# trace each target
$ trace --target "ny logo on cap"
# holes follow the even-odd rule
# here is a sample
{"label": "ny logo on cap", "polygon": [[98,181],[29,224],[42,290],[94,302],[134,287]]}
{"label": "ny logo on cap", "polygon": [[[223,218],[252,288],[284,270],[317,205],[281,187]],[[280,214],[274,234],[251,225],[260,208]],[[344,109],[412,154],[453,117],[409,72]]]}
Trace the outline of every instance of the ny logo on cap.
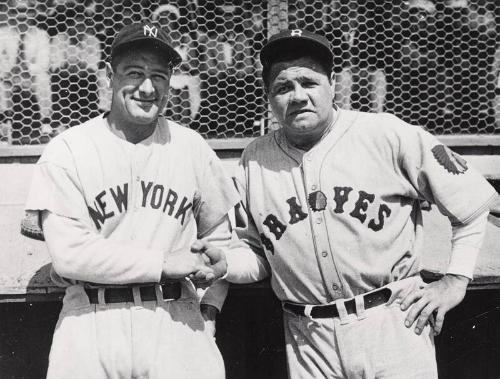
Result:
{"label": "ny logo on cap", "polygon": [[154,26],[144,25],[143,32],[144,30],[144,36],[153,37],[157,38],[158,29]]}
{"label": "ny logo on cap", "polygon": [[296,36],[300,37],[302,34],[302,30],[298,29],[293,30],[291,32],[291,36]]}

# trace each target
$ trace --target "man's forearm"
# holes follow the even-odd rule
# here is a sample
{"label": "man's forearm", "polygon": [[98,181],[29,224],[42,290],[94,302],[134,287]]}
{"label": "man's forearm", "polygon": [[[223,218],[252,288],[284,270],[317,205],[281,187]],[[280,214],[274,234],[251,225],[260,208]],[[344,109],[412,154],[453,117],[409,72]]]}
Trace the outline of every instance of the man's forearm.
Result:
{"label": "man's forearm", "polygon": [[45,211],[43,217],[43,226],[44,234],[55,272],[62,277],[70,279],[105,284],[124,284],[133,283],[156,282],[160,280],[164,259],[162,251],[137,247],[130,244],[114,242],[104,238],[88,229],[80,222]]}
{"label": "man's forearm", "polygon": [[237,241],[232,244],[230,248],[226,250],[226,256],[228,271],[225,278],[228,282],[243,284],[255,282],[262,280],[269,276],[271,271],[268,261],[262,256],[256,253],[243,241]]}
{"label": "man's forearm", "polygon": [[452,229],[452,247],[450,261],[447,271],[447,274],[452,274],[464,276],[472,280],[475,264],[484,238],[487,222],[488,212],[484,212],[466,225],[454,226]]}
{"label": "man's forearm", "polygon": [[[228,247],[231,239],[231,229],[229,220],[229,216],[225,218],[202,238],[215,247],[224,250]],[[214,307],[219,311],[221,310],[228,292],[228,286],[227,282],[220,280],[211,285],[205,292],[201,300],[201,305],[210,305]]]}

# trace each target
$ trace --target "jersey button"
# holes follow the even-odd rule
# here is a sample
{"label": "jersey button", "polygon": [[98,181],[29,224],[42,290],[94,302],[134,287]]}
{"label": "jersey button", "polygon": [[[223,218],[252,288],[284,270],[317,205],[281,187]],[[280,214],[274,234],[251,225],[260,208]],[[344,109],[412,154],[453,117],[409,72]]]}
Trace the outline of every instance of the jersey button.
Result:
{"label": "jersey button", "polygon": [[140,178],[138,175],[136,178],[137,183],[139,180],[140,182]]}
{"label": "jersey button", "polygon": [[328,256],[328,252],[324,251],[323,250],[322,255],[323,257],[327,257]]}
{"label": "jersey button", "polygon": [[316,185],[312,185],[311,188],[313,191],[317,189],[317,186]]}
{"label": "jersey button", "polygon": [[333,283],[332,288],[334,291],[338,291],[339,289],[338,285],[334,284]]}
{"label": "jersey button", "polygon": [[317,218],[316,221],[317,224],[321,224],[322,223],[322,219],[321,218]]}

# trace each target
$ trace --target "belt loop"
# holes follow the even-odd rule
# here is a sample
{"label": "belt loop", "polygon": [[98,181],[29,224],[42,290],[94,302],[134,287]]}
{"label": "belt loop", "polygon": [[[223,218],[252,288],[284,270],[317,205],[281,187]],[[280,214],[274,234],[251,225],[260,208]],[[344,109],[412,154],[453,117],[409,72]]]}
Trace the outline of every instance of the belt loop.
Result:
{"label": "belt loop", "polygon": [[318,322],[311,314],[312,311],[314,306],[312,305],[305,305],[304,310],[304,316],[308,317],[307,326],[307,328],[309,328],[318,323]]}
{"label": "belt loop", "polygon": [[307,317],[312,318],[311,313],[313,306],[311,305],[305,305],[304,311],[304,315]]}
{"label": "belt loop", "polygon": [[101,287],[100,286],[97,290],[98,296],[98,304],[102,305],[106,304],[105,297],[105,288]]}
{"label": "belt loop", "polygon": [[142,305],[142,301],[140,291],[140,287],[136,286],[132,286],[132,291],[134,303],[135,306],[140,306]]}
{"label": "belt loop", "polygon": [[162,289],[162,286],[159,284],[155,284],[155,291],[157,303],[159,304],[165,301],[164,300]]}
{"label": "belt loop", "polygon": [[343,299],[336,301],[336,305],[339,315],[340,323],[343,325],[348,323],[349,322],[348,318],[348,314]]}
{"label": "belt loop", "polygon": [[359,295],[354,297],[356,308],[356,313],[359,321],[360,320],[366,318],[364,302],[364,297],[363,295]]}

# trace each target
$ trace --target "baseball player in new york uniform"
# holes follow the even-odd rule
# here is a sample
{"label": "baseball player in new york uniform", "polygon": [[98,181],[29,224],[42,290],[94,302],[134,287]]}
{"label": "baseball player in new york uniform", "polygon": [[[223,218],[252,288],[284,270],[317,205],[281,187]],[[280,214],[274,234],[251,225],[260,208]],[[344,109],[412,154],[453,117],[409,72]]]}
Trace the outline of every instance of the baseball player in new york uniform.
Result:
{"label": "baseball player in new york uniform", "polygon": [[[47,146],[36,167],[26,209],[40,221],[52,261],[54,282],[66,288],[61,314],[54,333],[48,368],[48,378],[187,378],[224,378],[224,365],[209,325],[216,308],[221,308],[227,288],[221,280],[207,290],[193,285],[196,280],[205,286],[225,272],[225,258],[199,238],[204,238],[216,246],[224,246],[230,239],[228,212],[239,199],[232,181],[226,177],[216,155],[198,134],[160,116],[168,100],[169,82],[174,66],[180,62],[180,57],[171,46],[167,33],[153,24],[137,23],[125,27],[118,33],[111,48],[111,62],[108,66],[108,76],[113,93],[110,112],[68,130],[57,137]],[[25,234],[34,233],[33,228],[23,228]]]}
{"label": "baseball player in new york uniform", "polygon": [[[272,272],[272,288],[283,304],[289,376],[295,378],[437,378],[433,333],[440,331],[446,312],[463,299],[483,237],[489,206],[496,198],[496,193],[486,180],[465,161],[420,127],[410,125],[390,114],[372,114],[338,109],[333,103],[332,54],[328,42],[324,37],[302,30],[290,30],[273,35],[260,54],[263,70],[263,79],[272,111],[282,128],[256,139],[244,151],[235,180],[243,202],[236,215],[237,233],[242,241],[226,254],[228,267],[227,280],[235,282],[248,282],[266,277],[268,268],[262,258],[264,253]],[[422,199],[431,202],[450,220],[452,228],[452,250],[448,270],[441,280],[425,285],[419,275],[419,265],[422,254]],[[249,254],[246,245],[262,256]]]}

